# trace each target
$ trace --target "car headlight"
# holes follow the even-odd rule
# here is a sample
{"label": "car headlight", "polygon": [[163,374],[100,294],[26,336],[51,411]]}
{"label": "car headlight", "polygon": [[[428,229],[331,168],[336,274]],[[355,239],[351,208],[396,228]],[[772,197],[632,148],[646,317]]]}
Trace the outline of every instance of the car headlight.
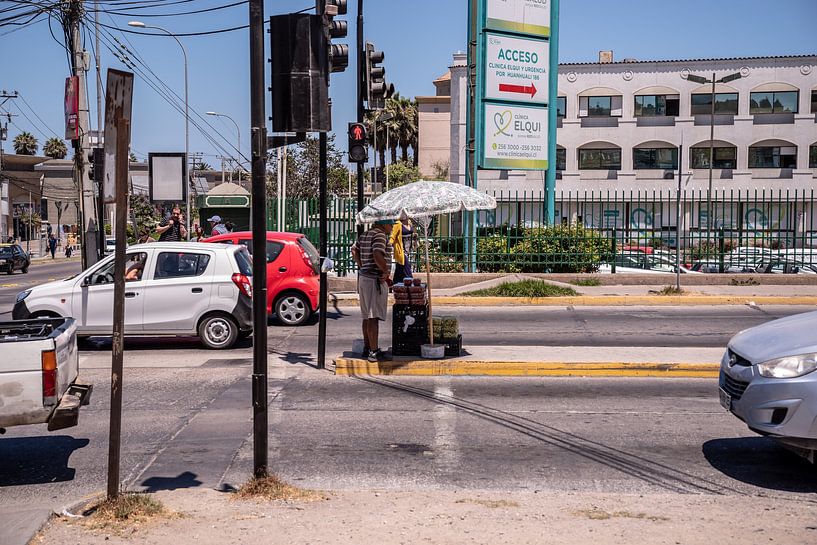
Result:
{"label": "car headlight", "polygon": [[772,378],[792,378],[801,376],[811,372],[817,369],[817,354],[812,353],[779,358],[760,363],[757,366],[761,376]]}
{"label": "car headlight", "polygon": [[29,290],[25,290],[17,294],[16,298],[16,302],[20,302],[27,298],[28,296],[31,292],[30,288]]}

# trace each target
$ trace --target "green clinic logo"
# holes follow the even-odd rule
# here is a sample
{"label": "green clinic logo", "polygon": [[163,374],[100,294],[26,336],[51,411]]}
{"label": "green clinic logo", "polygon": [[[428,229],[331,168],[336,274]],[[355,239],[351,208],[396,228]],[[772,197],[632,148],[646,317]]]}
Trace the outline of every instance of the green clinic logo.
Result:
{"label": "green clinic logo", "polygon": [[500,134],[507,136],[512,136],[505,131],[511,125],[513,118],[512,114],[510,110],[504,110],[506,111],[494,113],[493,120],[496,126],[497,130],[494,134],[494,136],[498,136]]}

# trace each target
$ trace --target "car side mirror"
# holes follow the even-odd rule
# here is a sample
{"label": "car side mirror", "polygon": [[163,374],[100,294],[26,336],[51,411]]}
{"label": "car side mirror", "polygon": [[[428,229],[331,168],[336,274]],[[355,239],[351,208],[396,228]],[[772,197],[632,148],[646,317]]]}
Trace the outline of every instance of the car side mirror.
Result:
{"label": "car side mirror", "polygon": [[82,283],[82,287],[86,287],[90,285],[91,285],[91,281],[92,277],[89,275],[84,278]]}

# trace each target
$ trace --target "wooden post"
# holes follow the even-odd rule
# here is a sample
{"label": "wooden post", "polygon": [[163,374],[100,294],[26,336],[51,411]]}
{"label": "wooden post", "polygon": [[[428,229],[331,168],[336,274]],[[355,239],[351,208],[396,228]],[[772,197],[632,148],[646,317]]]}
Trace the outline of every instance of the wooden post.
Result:
{"label": "wooden post", "polygon": [[429,337],[429,343],[433,346],[434,342],[432,308],[432,287],[430,273],[429,250],[428,252],[429,245],[428,232],[430,224],[430,218],[426,218],[424,224],[425,254],[427,281],[428,303],[428,315]]}

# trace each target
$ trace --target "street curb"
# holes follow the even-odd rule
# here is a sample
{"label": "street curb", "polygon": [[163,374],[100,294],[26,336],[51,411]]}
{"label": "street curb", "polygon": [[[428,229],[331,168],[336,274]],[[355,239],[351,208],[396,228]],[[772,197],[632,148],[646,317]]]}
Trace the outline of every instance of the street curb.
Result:
{"label": "street curb", "polygon": [[443,375],[464,376],[595,376],[618,377],[717,378],[721,366],[717,363],[644,363],[622,362],[566,362],[479,360],[452,359],[448,360],[421,360],[400,359],[384,362],[372,362],[357,358],[340,357],[335,359],[335,375],[361,375],[439,376]]}
{"label": "street curb", "polygon": [[[817,306],[817,296],[736,296],[678,295],[666,296],[657,295],[645,296],[613,295],[609,296],[574,296],[537,298],[515,297],[478,297],[456,296],[436,296],[432,298],[433,306],[605,306],[674,306],[745,305],[749,304],[760,305],[804,305]],[[358,300],[355,296],[336,300],[334,305],[345,307],[358,306]]]}

